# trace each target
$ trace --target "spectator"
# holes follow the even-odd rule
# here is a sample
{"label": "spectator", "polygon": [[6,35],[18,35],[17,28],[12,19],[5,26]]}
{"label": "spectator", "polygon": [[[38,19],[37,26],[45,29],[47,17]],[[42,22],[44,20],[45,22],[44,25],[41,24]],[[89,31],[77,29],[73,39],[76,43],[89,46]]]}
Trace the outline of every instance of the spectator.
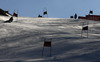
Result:
{"label": "spectator", "polygon": [[77,18],[77,14],[75,12],[74,18],[76,19]]}

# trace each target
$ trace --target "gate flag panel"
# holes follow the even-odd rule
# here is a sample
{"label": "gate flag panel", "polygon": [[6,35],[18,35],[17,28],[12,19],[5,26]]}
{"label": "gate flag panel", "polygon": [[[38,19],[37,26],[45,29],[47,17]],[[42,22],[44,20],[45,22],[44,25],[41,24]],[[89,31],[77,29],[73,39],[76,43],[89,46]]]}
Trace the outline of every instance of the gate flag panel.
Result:
{"label": "gate flag panel", "polygon": [[51,42],[49,42],[45,41],[44,43],[44,47],[51,47]]}
{"label": "gate flag panel", "polygon": [[83,30],[88,30],[88,26],[86,26],[81,29]]}

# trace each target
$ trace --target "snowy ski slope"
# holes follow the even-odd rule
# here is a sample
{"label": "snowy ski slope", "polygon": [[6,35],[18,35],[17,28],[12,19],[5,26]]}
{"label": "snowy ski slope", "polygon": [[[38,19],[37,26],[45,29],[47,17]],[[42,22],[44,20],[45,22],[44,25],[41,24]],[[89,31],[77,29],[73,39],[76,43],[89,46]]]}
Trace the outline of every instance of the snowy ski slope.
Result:
{"label": "snowy ski slope", "polygon": [[[14,22],[10,23],[4,23],[2,22],[9,19],[9,17],[0,16],[0,61],[7,62],[100,62],[100,22],[98,21],[80,20],[60,18],[38,18],[24,17],[14,18]],[[44,53],[45,53],[43,58],[41,58],[42,52],[43,47],[44,39],[52,39],[52,56],[50,59],[49,52],[49,48],[45,47]],[[88,37],[87,39],[87,34],[86,31],[83,35],[83,37],[81,37],[82,24],[83,22],[87,24],[88,22],[89,26]]]}

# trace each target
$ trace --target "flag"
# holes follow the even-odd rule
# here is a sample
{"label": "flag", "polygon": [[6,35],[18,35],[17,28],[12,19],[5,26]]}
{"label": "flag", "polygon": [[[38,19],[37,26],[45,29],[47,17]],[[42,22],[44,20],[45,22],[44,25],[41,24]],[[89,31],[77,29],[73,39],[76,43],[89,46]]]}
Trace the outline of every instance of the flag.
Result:
{"label": "flag", "polygon": [[86,26],[81,29],[83,30],[88,30],[88,26]]}
{"label": "flag", "polygon": [[47,12],[46,10],[43,14],[45,14],[43,15],[47,14]]}
{"label": "flag", "polygon": [[93,11],[90,11],[90,14],[93,14]]}
{"label": "flag", "polygon": [[13,16],[18,17],[18,14],[14,13],[13,12]]}
{"label": "flag", "polygon": [[51,42],[49,42],[45,41],[44,43],[44,47],[51,47]]}

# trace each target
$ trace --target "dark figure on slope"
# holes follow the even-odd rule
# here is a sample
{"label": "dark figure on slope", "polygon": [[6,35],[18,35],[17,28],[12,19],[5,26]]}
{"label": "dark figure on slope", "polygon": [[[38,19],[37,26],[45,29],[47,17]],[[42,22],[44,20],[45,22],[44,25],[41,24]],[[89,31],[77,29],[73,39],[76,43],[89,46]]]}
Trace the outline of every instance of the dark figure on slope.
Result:
{"label": "dark figure on slope", "polygon": [[73,18],[73,16],[70,16],[70,18]]}
{"label": "dark figure on slope", "polygon": [[13,21],[13,17],[12,17],[8,20],[3,22],[6,23],[11,23]]}
{"label": "dark figure on slope", "polygon": [[42,17],[39,13],[38,17],[42,18]]}
{"label": "dark figure on slope", "polygon": [[74,18],[76,19],[77,18],[77,14],[75,12]]}

